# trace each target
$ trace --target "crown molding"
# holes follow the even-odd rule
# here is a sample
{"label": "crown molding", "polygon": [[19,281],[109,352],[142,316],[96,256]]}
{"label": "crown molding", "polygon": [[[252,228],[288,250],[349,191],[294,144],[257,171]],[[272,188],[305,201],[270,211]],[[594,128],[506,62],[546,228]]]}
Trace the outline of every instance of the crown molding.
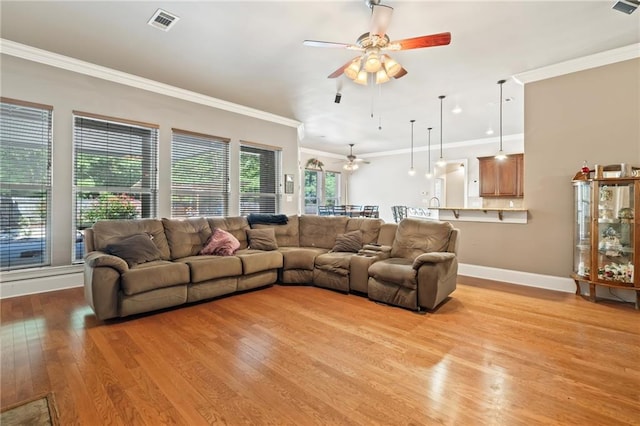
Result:
{"label": "crown molding", "polygon": [[219,99],[138,76],[69,57],[12,41],[0,38],[0,53],[93,77],[112,82],[195,103],[291,127],[298,128],[302,123],[298,121],[241,105]]}
{"label": "crown molding", "polygon": [[[448,149],[461,148],[491,144],[499,143],[499,137],[492,137],[490,138],[486,138],[464,141],[447,143],[442,146],[444,150]],[[400,155],[410,153],[410,148],[404,148],[402,149],[363,154],[357,154],[358,158],[364,159],[397,155]],[[312,155],[343,159],[346,154],[343,155],[314,149],[301,147],[300,152]],[[507,135],[503,136],[503,142],[520,141],[524,141],[524,133],[519,133],[517,134]],[[428,147],[419,147],[414,148],[414,152],[426,152]],[[432,144],[431,149],[433,151],[439,150],[439,144]]]}
{"label": "crown molding", "polygon": [[330,158],[343,159],[345,158],[347,154],[339,154],[322,151],[308,148],[301,147],[300,150],[301,153],[317,156],[320,156]]}
{"label": "crown molding", "polygon": [[540,68],[515,74],[512,78],[520,84],[525,84],[576,72],[620,62],[640,57],[640,43],[634,44],[566,61]]}
{"label": "crown molding", "polygon": [[[492,137],[490,138],[484,138],[443,144],[443,150],[476,146],[499,143],[499,137]],[[404,154],[412,152],[410,148],[404,148],[402,149],[358,155],[361,158],[371,158]],[[522,141],[524,140],[524,133],[519,133],[517,134],[507,135],[503,136],[503,142]],[[414,148],[414,153],[419,152],[427,152],[428,148],[423,146]],[[431,151],[435,151],[440,150],[439,143],[432,143],[431,147]]]}

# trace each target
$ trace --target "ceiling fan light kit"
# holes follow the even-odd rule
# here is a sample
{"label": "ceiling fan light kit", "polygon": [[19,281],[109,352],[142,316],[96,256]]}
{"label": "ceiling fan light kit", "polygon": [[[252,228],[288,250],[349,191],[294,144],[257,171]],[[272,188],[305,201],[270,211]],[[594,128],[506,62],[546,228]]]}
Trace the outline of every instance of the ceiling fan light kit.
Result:
{"label": "ceiling fan light kit", "polygon": [[392,7],[380,4],[380,0],[369,0],[366,5],[372,10],[369,31],[361,35],[354,44],[340,43],[311,40],[306,40],[302,43],[307,46],[341,48],[363,52],[361,55],[351,60],[328,76],[328,78],[336,78],[344,74],[357,84],[368,85],[369,75],[373,75],[371,81],[378,85],[387,82],[392,78],[399,79],[408,73],[396,60],[381,52],[388,51],[406,50],[447,45],[451,42],[451,36],[449,32],[416,37],[391,42],[386,32],[393,11]]}

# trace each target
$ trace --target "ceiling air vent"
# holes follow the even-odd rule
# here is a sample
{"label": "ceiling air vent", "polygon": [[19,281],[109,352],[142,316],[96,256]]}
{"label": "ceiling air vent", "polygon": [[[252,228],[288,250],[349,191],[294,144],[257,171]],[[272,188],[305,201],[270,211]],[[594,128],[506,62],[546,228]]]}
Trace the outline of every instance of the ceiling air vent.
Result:
{"label": "ceiling air vent", "polygon": [[178,16],[164,10],[158,9],[150,19],[147,23],[152,26],[167,32],[180,18]]}
{"label": "ceiling air vent", "polygon": [[629,14],[633,13],[640,5],[640,1],[636,0],[623,0],[616,2],[612,8],[616,10],[624,13]]}

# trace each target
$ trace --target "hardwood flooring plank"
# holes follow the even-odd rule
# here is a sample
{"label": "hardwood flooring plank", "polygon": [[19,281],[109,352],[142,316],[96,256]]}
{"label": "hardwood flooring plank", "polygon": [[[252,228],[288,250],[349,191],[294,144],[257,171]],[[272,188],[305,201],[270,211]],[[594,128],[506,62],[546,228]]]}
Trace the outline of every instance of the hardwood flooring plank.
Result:
{"label": "hardwood flooring plank", "polygon": [[347,295],[312,287],[278,286],[118,321],[98,322],[85,304],[81,288],[0,300],[0,400],[3,407],[46,391],[54,391],[62,424],[153,425],[157,424],[372,425],[474,424],[519,425],[544,424],[634,425],[640,418],[640,314],[628,305],[608,302],[593,304],[576,295],[466,279],[437,311],[419,315],[406,310],[374,303],[361,296]]}

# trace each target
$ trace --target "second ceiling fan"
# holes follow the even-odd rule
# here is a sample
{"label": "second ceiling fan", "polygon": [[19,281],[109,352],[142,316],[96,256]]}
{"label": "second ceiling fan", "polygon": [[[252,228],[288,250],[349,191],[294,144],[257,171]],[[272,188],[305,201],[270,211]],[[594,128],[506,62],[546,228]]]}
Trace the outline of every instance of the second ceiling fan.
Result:
{"label": "second ceiling fan", "polygon": [[367,5],[372,9],[369,31],[361,35],[354,44],[329,42],[312,40],[306,40],[302,43],[307,46],[319,47],[343,48],[364,52],[343,65],[327,77],[336,78],[344,74],[358,84],[367,85],[369,80],[369,75],[375,76],[371,79],[377,84],[386,82],[393,78],[399,79],[408,73],[405,69],[388,55],[381,52],[413,49],[447,45],[451,42],[451,34],[447,32],[392,41],[386,33],[393,11],[392,7],[380,4],[380,0],[368,0]]}
{"label": "second ceiling fan", "polygon": [[354,144],[353,143],[349,144],[350,149],[349,154],[350,155],[346,155],[347,161],[343,166],[344,169],[349,171],[353,171],[358,169],[359,167],[358,163],[370,164],[370,162],[356,157],[357,156],[353,154],[353,148]]}

